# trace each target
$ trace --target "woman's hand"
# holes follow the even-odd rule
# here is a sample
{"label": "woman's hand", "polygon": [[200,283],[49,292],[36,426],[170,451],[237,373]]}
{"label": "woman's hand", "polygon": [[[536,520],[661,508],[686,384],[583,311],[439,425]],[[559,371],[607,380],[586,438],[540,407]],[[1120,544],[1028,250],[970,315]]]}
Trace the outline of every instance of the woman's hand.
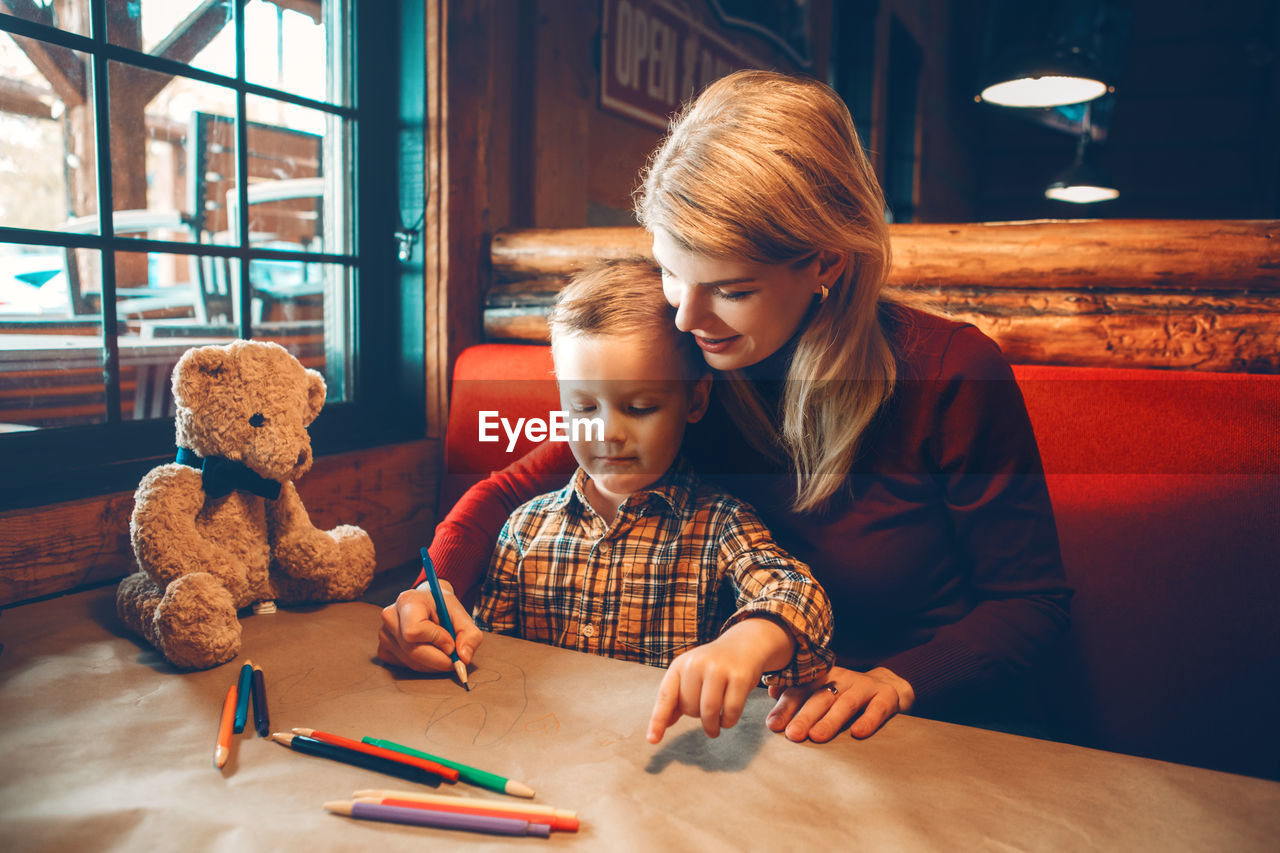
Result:
{"label": "woman's hand", "polygon": [[[422,672],[452,672],[453,666],[450,656],[455,646],[454,640],[438,621],[433,597],[429,589],[420,588],[402,591],[394,604],[384,608],[378,636],[377,658],[387,664],[404,667]],[[459,658],[464,664],[469,664],[483,636],[447,581],[440,580],[450,618],[457,634],[457,650]]]}
{"label": "woman's hand", "polygon": [[[909,683],[885,667],[877,667],[865,673],[834,666],[826,676],[806,685],[784,689],[776,686],[770,686],[770,696],[779,700],[766,719],[767,726],[774,732],[784,732],[789,740],[799,742],[807,738],[816,742],[828,742],[852,719],[850,734],[858,738],[870,737],[893,715],[909,710],[914,701],[914,691]],[[825,685],[833,685],[834,693]]]}
{"label": "woman's hand", "polygon": [[680,654],[672,661],[660,686],[647,732],[647,739],[651,744],[660,742],[666,729],[686,715],[700,718],[707,736],[717,737],[722,728],[731,728],[739,721],[751,690],[758,686],[763,673],[785,667],[794,653],[795,641],[785,629],[767,618],[749,618],[735,624],[713,641]]}

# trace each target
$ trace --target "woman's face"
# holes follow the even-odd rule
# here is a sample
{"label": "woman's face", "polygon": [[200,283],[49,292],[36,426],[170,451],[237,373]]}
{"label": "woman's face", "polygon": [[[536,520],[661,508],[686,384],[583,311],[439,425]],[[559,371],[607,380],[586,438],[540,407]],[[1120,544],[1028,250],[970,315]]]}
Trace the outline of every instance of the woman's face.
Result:
{"label": "woman's face", "polygon": [[772,265],[715,258],[686,251],[662,228],[654,231],[653,254],[662,270],[664,297],[677,310],[676,327],[693,334],[711,368],[727,371],[750,366],[777,352],[797,330],[823,284],[830,285],[840,270],[819,256],[797,267],[791,264]]}

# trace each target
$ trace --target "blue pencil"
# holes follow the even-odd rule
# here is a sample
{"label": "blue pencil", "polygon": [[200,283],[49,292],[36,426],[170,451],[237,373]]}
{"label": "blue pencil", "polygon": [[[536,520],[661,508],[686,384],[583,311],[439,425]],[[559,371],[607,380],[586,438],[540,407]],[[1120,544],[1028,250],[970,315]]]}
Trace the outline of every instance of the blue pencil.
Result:
{"label": "blue pencil", "polygon": [[465,689],[469,692],[469,686],[466,665],[462,663],[458,655],[456,645],[456,633],[451,621],[445,602],[442,589],[426,547],[422,547],[420,551],[424,571],[433,596],[440,624],[455,641],[454,648],[451,654],[451,659],[456,672]]}
{"label": "blue pencil", "polygon": [[247,721],[249,706],[253,666],[251,662],[247,661],[242,666],[239,676],[237,691],[238,691],[233,727],[235,733],[243,732]]}

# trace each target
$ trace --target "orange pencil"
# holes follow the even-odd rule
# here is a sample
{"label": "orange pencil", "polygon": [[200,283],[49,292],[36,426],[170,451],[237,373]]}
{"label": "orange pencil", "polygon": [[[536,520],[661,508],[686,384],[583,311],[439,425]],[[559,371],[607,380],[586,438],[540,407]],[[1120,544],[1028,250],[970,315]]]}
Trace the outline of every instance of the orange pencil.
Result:
{"label": "orange pencil", "polygon": [[393,761],[397,763],[419,768],[436,775],[449,782],[456,782],[459,777],[459,771],[434,762],[323,731],[299,727],[293,727],[293,733],[355,751]]}
{"label": "orange pencil", "polygon": [[215,767],[221,769],[226,763],[229,757],[234,718],[237,702],[237,684],[233,683],[229,688],[225,699],[221,716],[218,737],[214,755],[214,761]]}
{"label": "orange pencil", "polygon": [[501,804],[482,801],[452,803],[419,801],[389,797],[371,798],[357,798],[356,802],[365,801],[375,802],[385,805],[466,814],[489,816],[523,820],[533,823],[548,824],[553,830],[577,832],[580,825],[578,818],[564,818],[549,814],[533,814],[504,809]]}

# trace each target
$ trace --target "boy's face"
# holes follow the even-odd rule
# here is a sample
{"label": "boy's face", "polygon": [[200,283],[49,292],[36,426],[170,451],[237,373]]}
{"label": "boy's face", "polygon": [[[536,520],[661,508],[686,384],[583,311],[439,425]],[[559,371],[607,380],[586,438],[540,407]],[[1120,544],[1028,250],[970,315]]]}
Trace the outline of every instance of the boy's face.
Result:
{"label": "boy's face", "polygon": [[604,423],[603,442],[596,430],[578,429],[579,441],[569,441],[573,454],[603,495],[618,504],[632,493],[649,486],[665,473],[678,453],[686,424],[698,420],[705,411],[710,384],[709,376],[695,383],[683,377],[678,356],[662,337],[624,336],[586,336],[570,334],[558,337],[553,348],[561,405],[570,417],[570,436],[574,434],[572,421],[585,418],[601,418]]}

